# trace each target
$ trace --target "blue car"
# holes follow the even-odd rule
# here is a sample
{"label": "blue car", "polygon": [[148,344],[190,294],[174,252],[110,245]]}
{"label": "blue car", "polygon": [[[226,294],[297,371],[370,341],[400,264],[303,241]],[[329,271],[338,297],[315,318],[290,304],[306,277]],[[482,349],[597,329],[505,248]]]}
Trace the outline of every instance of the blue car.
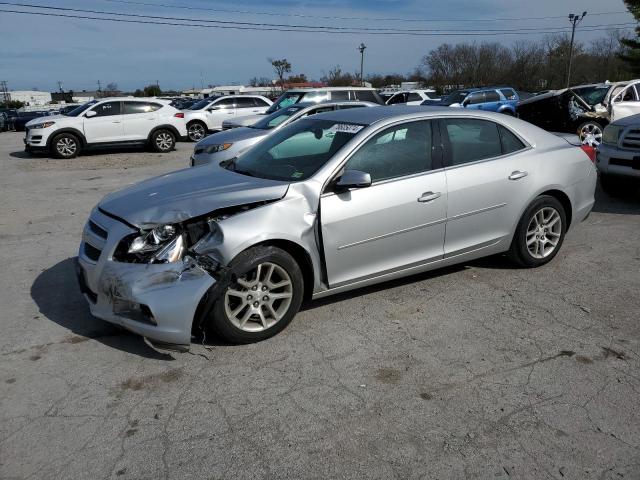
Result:
{"label": "blue car", "polygon": [[435,106],[441,106],[462,107],[470,109],[474,109],[497,112],[511,115],[515,115],[517,105],[519,101],[519,96],[515,89],[509,87],[491,88],[473,88],[454,91],[439,101],[424,100],[420,105]]}

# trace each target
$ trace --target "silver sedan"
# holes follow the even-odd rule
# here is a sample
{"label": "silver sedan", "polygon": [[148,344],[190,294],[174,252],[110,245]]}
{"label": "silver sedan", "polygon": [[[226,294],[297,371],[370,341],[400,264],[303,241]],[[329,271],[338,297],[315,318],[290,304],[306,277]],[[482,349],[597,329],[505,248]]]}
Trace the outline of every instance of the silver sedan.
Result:
{"label": "silver sedan", "polygon": [[299,120],[269,136],[233,161],[174,172],[133,186],[104,198],[93,212],[85,228],[79,254],[78,271],[81,287],[95,316],[119,324],[164,348],[188,348],[192,333],[212,331],[228,341],[242,343],[263,340],[283,330],[293,318],[303,302],[400,277],[504,252],[521,267],[538,267],[552,260],[561,248],[567,229],[583,220],[593,208],[596,168],[583,150],[528,123],[503,115],[474,111],[396,106],[335,111]]}
{"label": "silver sedan", "polygon": [[351,101],[315,103],[306,102],[295,104],[277,111],[267,116],[260,116],[258,121],[251,126],[236,128],[216,133],[198,142],[190,159],[190,166],[198,166],[210,163],[219,163],[234,158],[272,133],[290,124],[295,121],[308,116],[337,110],[364,107],[375,107],[379,105],[371,102]]}

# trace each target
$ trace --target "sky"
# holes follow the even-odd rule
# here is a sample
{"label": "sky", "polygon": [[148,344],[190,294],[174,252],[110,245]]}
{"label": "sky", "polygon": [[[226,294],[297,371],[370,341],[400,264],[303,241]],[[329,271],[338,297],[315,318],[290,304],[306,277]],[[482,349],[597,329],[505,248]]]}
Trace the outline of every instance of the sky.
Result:
{"label": "sky", "polygon": [[[0,80],[6,80],[10,90],[38,89],[57,92],[59,80],[65,90],[96,90],[99,80],[103,86],[114,81],[122,90],[132,90],[158,81],[162,89],[183,89],[210,85],[247,84],[251,77],[275,78],[267,58],[287,58],[293,67],[293,73],[305,73],[309,78],[318,79],[336,65],[349,72],[359,71],[360,61],[359,44],[365,42],[365,73],[407,73],[412,71],[429,51],[442,43],[495,41],[508,45],[518,40],[536,40],[545,35],[536,33],[520,36],[501,33],[491,36],[434,35],[428,36],[387,35],[292,32],[244,30],[118,23],[0,12]],[[590,26],[628,23],[634,21],[621,0],[391,0],[327,0],[320,2],[285,0],[237,0],[230,2],[211,0],[129,0],[137,4],[125,3],[120,0],[6,0],[17,3],[122,13],[121,19],[135,19],[130,15],[150,15],[208,20],[320,26],[427,30],[431,29],[486,30],[569,27],[568,13],[589,12],[577,31],[577,41],[586,42],[606,35],[606,31],[579,31]],[[48,11],[0,4],[0,10]],[[84,15],[79,13],[47,10],[54,13]],[[323,18],[317,17],[358,17],[363,19]],[[502,20],[519,18],[530,18],[526,21]],[[229,12],[220,10],[239,10],[250,13]],[[563,18],[530,19],[556,16]]]}

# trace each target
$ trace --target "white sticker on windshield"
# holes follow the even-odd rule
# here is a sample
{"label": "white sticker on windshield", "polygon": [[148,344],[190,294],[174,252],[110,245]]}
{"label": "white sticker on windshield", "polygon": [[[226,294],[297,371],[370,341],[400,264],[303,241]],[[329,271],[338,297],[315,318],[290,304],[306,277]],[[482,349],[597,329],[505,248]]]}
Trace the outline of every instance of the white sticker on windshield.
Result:
{"label": "white sticker on windshield", "polygon": [[327,130],[330,132],[337,133],[350,133],[354,134],[357,133],[365,127],[363,125],[347,124],[336,124]]}

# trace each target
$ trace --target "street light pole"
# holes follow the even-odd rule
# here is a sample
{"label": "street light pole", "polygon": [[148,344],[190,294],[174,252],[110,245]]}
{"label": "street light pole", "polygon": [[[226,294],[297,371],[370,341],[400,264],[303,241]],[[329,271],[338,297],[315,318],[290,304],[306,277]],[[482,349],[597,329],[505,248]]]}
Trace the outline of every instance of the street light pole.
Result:
{"label": "street light pole", "polygon": [[358,48],[361,54],[360,79],[361,81],[361,86],[364,86],[363,70],[364,56],[364,52],[367,47],[362,42]]}
{"label": "street light pole", "polygon": [[578,23],[586,16],[587,12],[585,10],[582,15],[576,14],[570,14],[569,19],[572,24],[572,32],[570,45],[569,58],[567,73],[567,78],[566,87],[569,88],[570,82],[572,63],[573,48],[575,36],[575,31]]}

